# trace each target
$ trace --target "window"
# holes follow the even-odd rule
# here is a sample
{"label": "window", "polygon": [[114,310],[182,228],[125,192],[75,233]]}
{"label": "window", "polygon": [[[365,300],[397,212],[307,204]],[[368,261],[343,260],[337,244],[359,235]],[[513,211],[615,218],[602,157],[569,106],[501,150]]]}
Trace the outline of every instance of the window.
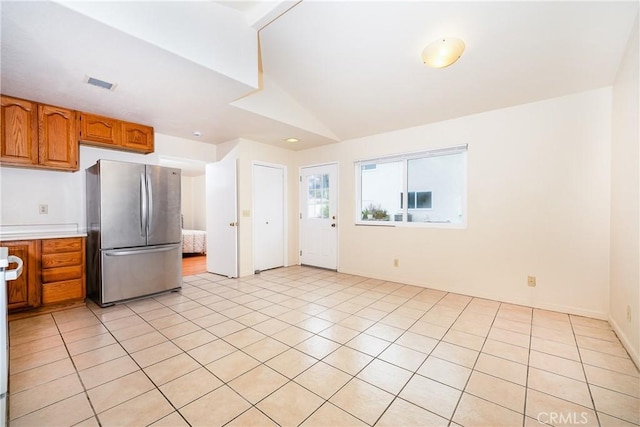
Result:
{"label": "window", "polygon": [[307,218],[314,218],[325,219],[329,217],[329,174],[319,174],[317,175],[311,175],[308,177],[307,186],[308,190],[307,195]]}
{"label": "window", "polygon": [[455,147],[361,161],[356,162],[357,198],[356,202],[358,214],[356,220],[357,224],[377,225],[418,224],[445,224],[464,226],[466,222],[466,159],[467,145]]}
{"label": "window", "polygon": [[[410,191],[407,193],[408,199],[408,209],[432,209],[432,191],[422,191],[420,192]],[[404,193],[400,193],[400,208],[402,209],[404,206],[403,199],[404,201]]]}

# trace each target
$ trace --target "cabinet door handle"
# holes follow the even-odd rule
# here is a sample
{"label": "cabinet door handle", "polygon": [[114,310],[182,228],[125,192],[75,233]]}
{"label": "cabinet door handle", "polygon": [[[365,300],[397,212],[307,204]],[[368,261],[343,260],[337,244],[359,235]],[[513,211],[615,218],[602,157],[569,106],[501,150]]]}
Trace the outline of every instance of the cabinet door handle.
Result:
{"label": "cabinet door handle", "polygon": [[9,263],[17,263],[18,265],[16,269],[6,270],[5,273],[5,280],[15,280],[22,274],[23,270],[23,260],[18,257],[13,255],[9,255],[7,259],[8,259]]}

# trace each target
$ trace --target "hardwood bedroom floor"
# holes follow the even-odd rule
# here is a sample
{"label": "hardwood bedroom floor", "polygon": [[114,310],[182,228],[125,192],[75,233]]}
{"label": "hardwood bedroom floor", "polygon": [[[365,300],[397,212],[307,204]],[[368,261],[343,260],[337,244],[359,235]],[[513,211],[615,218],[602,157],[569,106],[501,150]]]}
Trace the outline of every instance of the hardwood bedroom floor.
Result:
{"label": "hardwood bedroom floor", "polygon": [[206,255],[194,254],[183,255],[182,261],[183,273],[183,277],[188,276],[205,273],[206,271]]}

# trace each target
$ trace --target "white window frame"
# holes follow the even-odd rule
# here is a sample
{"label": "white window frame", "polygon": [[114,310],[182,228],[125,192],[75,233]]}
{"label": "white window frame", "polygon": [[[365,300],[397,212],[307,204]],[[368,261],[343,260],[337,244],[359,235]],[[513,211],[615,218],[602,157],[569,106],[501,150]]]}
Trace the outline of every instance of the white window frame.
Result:
{"label": "white window frame", "polygon": [[[468,144],[463,145],[434,149],[426,151],[400,154],[374,158],[362,159],[354,162],[356,189],[356,196],[355,225],[359,226],[388,227],[444,228],[457,229],[467,229],[467,208],[468,188],[467,181],[468,171],[467,162]],[[446,155],[461,154],[463,157],[463,163],[464,175],[463,180],[462,223],[430,222],[411,222],[407,221],[409,207],[408,206],[408,161],[421,158]],[[362,210],[365,208],[362,205],[362,165],[374,163],[377,164],[395,162],[401,161],[403,165],[402,221],[368,221],[362,219]],[[424,211],[433,209],[434,202],[432,190],[423,190],[432,193],[432,208],[416,208],[412,209]]]}

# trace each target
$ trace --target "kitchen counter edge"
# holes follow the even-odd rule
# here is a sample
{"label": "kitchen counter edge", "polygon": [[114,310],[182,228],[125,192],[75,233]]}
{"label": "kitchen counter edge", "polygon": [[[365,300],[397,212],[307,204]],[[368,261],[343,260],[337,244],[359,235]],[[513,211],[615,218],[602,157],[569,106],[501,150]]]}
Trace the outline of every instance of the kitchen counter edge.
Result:
{"label": "kitchen counter edge", "polygon": [[83,237],[87,237],[87,232],[34,232],[30,233],[0,234],[0,242],[14,241],[27,240],[38,240],[49,239],[66,238]]}

